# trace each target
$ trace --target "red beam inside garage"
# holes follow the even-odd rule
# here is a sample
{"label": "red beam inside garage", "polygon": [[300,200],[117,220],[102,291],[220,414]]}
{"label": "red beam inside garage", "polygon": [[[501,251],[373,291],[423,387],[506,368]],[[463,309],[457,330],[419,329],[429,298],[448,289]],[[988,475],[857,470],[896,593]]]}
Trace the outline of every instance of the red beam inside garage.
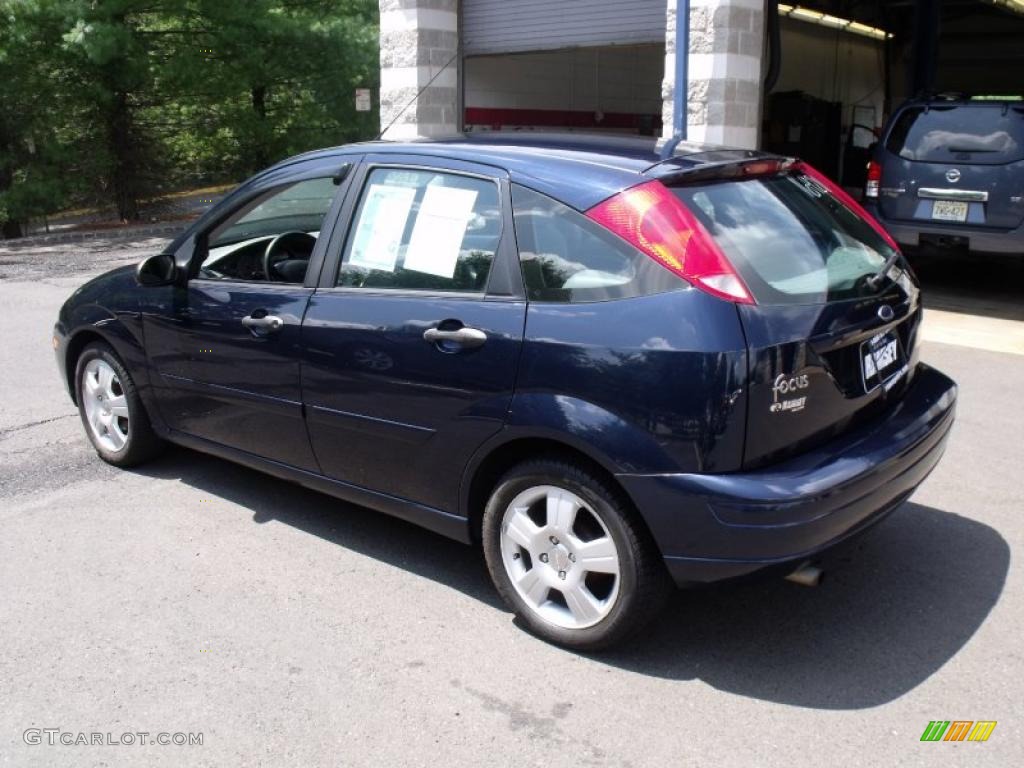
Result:
{"label": "red beam inside garage", "polygon": [[608,112],[602,113],[589,110],[566,110],[466,107],[465,112],[465,125],[488,126],[497,129],[507,126],[521,126],[612,129],[652,133],[660,132],[662,124],[661,115],[651,114]]}

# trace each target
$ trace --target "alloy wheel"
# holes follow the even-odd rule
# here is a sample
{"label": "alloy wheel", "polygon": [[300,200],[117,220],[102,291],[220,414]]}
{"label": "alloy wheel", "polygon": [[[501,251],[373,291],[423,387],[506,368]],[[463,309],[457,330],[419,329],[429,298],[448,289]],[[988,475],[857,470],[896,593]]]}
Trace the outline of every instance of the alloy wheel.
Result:
{"label": "alloy wheel", "polygon": [[504,567],[516,591],[529,608],[543,619],[561,628],[582,629],[596,625],[610,613],[619,595],[620,561],[617,548],[607,527],[596,511],[575,493],[555,486],[546,485],[532,487],[518,494],[506,508],[501,525],[500,546]]}
{"label": "alloy wheel", "polygon": [[88,362],[83,373],[81,395],[87,422],[94,439],[106,450],[114,452],[120,451],[128,441],[129,433],[129,413],[125,393],[117,373],[109,363],[102,359],[96,358]]}

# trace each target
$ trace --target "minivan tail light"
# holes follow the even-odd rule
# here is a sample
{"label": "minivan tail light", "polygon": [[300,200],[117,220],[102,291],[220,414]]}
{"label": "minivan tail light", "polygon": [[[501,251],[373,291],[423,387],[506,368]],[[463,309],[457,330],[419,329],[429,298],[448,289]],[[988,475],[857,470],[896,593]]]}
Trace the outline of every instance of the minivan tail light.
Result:
{"label": "minivan tail light", "polygon": [[588,210],[586,215],[701,290],[720,298],[739,303],[755,304],[750,292],[725,255],[693,214],[660,181],[652,180],[621,192]]}
{"label": "minivan tail light", "polygon": [[882,177],[882,165],[876,161],[872,160],[867,164],[867,179],[864,193],[866,198],[879,198],[880,185]]}

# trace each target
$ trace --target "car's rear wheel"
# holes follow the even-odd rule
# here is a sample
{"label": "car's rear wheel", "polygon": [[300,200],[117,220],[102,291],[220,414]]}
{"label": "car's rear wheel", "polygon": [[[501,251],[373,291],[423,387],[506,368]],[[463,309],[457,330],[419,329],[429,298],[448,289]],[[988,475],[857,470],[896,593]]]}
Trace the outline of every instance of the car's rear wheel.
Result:
{"label": "car's rear wheel", "polygon": [[76,394],[80,415],[87,434],[97,453],[104,461],[120,467],[134,466],[150,459],[159,453],[163,444],[153,430],[144,406],[128,371],[112,349],[104,343],[95,342],[85,348],[79,358],[76,367]]}
{"label": "car's rear wheel", "polygon": [[659,610],[671,588],[660,555],[620,494],[602,479],[578,466],[557,460],[540,460],[517,465],[498,482],[485,511],[482,530],[483,543],[489,571],[500,594],[529,630],[543,638],[567,647],[595,650],[613,645],[641,627]]}

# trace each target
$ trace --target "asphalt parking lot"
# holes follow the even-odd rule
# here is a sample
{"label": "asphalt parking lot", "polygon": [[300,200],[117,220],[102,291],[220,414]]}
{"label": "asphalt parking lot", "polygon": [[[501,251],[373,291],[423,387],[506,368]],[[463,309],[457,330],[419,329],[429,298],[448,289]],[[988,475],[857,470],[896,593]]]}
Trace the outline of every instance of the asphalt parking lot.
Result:
{"label": "asphalt parking lot", "polygon": [[[1024,593],[1018,553],[1024,544],[1023,354],[1014,354],[1024,323],[1018,312],[1024,283],[1015,264],[982,295],[983,316],[966,315],[956,300],[960,268],[936,269],[935,293],[949,298],[937,313],[958,334],[932,322],[921,357],[954,377],[961,386],[959,417],[944,460],[909,503],[869,534],[826,558],[826,580],[813,590],[776,579],[679,594],[661,620],[630,647],[590,658],[545,645],[518,629],[490,587],[479,553],[420,529],[203,455],[177,449],[136,472],[116,471],[96,458],[56,374],[49,335],[60,303],[86,278],[113,265],[137,260],[162,242],[154,239],[0,250],[0,293],[5,335],[0,361],[0,702],[0,765],[167,765],[266,766],[449,765],[920,765],[1009,766],[1024,754]],[[202,745],[29,745],[22,734],[32,727],[75,733],[202,733]],[[921,743],[929,720],[996,720],[998,724],[987,743]]]}

